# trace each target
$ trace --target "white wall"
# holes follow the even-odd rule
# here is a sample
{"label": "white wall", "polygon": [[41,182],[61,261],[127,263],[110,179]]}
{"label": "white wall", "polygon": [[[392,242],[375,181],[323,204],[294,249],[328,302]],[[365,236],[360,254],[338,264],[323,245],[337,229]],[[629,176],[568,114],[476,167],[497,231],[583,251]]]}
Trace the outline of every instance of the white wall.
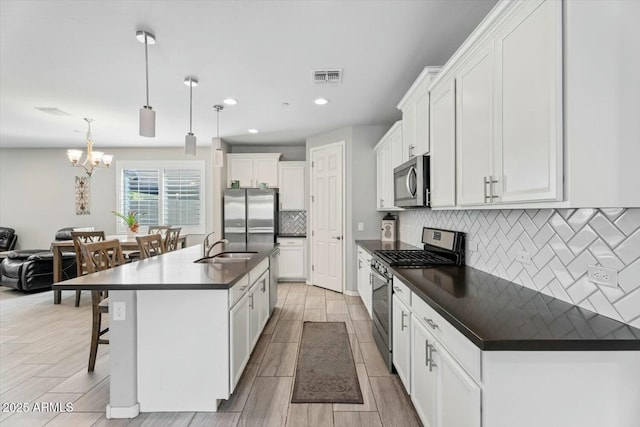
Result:
{"label": "white wall", "polygon": [[[61,148],[50,149],[40,148],[1,148],[0,155],[0,225],[14,228],[19,236],[17,246],[23,249],[48,248],[57,230],[64,227],[83,227],[92,226],[109,234],[114,234],[116,230],[116,219],[111,211],[116,210],[116,188],[115,167],[94,173],[90,185],[90,215],[75,215],[75,202],[74,177],[85,175],[79,168],[71,167],[66,156],[66,150]],[[115,156],[114,162],[126,160],[188,160],[193,159],[205,161],[205,207],[205,227],[207,231],[213,230],[212,197],[211,151],[209,147],[198,147],[196,157],[186,156],[181,148],[117,148],[105,150]],[[188,244],[200,243],[203,236],[193,236],[188,239]]]}
{"label": "white wall", "polygon": [[[311,172],[310,163],[310,149],[321,146],[345,140],[345,162],[346,168],[345,185],[346,190],[344,211],[346,227],[344,231],[345,253],[343,258],[346,267],[345,290],[349,292],[357,292],[356,269],[357,250],[355,240],[380,239],[380,215],[375,211],[376,201],[376,170],[375,155],[373,148],[390,126],[379,126],[353,126],[342,128],[308,138],[306,144],[308,194],[310,194]],[[358,231],[357,222],[364,222],[364,231]],[[311,237],[311,221],[308,221],[308,236]],[[309,260],[309,267],[313,263]]]}

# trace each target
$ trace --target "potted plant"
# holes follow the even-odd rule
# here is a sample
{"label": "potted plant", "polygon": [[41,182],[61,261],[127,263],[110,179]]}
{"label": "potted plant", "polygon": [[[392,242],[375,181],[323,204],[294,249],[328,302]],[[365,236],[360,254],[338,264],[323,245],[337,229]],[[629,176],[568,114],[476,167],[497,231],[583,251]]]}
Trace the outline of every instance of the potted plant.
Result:
{"label": "potted plant", "polygon": [[131,210],[126,215],[118,212],[112,211],[113,214],[123,220],[127,227],[127,235],[130,237],[135,236],[138,230],[139,226],[139,219],[143,214],[139,214],[137,211]]}

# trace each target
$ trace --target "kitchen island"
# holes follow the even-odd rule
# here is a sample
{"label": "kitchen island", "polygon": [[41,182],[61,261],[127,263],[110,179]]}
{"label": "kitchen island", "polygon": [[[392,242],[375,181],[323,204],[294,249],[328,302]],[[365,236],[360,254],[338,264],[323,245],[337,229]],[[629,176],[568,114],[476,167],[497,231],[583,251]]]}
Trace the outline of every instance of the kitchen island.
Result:
{"label": "kitchen island", "polygon": [[143,412],[191,411],[215,412],[220,401],[232,394],[254,346],[269,317],[269,257],[277,246],[273,244],[252,245],[228,244],[215,247],[212,255],[222,252],[254,252],[249,259],[226,259],[196,263],[203,255],[202,245],[194,246],[107,270],[54,284],[54,290],[109,290],[110,402],[106,409],[108,418],[132,418]]}

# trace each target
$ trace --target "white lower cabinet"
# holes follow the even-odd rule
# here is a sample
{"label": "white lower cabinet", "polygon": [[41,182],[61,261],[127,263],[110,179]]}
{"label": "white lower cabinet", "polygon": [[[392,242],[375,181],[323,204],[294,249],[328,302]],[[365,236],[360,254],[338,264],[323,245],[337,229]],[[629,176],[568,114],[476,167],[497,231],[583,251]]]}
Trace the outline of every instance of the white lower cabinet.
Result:
{"label": "white lower cabinet", "polygon": [[358,292],[370,317],[372,316],[372,291],[370,279],[370,268],[371,256],[367,254],[364,250],[358,248],[357,275],[357,286]]}
{"label": "white lower cabinet", "polygon": [[249,339],[249,295],[245,294],[231,309],[229,314],[230,320],[230,391],[234,390],[249,359],[250,354]]}
{"label": "white lower cabinet", "polygon": [[408,308],[395,293],[392,298],[392,333],[393,363],[399,376],[407,391],[410,395],[411,385],[410,369],[411,351],[411,331],[410,327],[411,321],[411,312]]}
{"label": "white lower cabinet", "polygon": [[229,311],[230,373],[229,380],[230,392],[233,392],[239,380],[262,331],[268,320],[269,314],[269,280],[268,259],[257,266],[230,289],[229,294],[229,303],[231,307]]}
{"label": "white lower cabinet", "polygon": [[307,262],[306,249],[306,238],[282,238],[278,237],[277,241],[280,245],[279,270],[279,278],[286,280],[297,280],[306,279],[307,274],[306,267]]}
{"label": "white lower cabinet", "polygon": [[481,388],[464,370],[437,339],[430,333],[427,326],[414,316],[411,322],[412,334],[411,395],[415,408],[426,427],[481,427]]}

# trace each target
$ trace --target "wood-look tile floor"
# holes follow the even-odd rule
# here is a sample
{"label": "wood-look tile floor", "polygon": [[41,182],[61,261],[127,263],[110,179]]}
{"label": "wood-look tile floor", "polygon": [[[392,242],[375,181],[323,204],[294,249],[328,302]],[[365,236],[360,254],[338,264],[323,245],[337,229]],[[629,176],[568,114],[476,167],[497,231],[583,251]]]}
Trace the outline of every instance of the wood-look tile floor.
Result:
{"label": "wood-look tile floor", "polygon": [[[89,374],[86,369],[89,350],[90,324],[90,295],[84,291],[80,307],[74,307],[75,292],[63,292],[62,304],[54,306],[52,292],[22,294],[0,285],[0,403],[28,402],[32,409],[35,402],[73,403],[73,412],[58,412],[0,413],[0,423],[3,427],[16,426],[226,426],[272,426],[295,427],[315,426],[322,427],[389,426],[408,427],[421,425],[416,413],[397,376],[389,374],[371,336],[371,322],[359,297],[348,296],[300,283],[280,283],[278,294],[278,304],[255,348],[235,393],[230,400],[222,402],[217,413],[144,413],[132,420],[107,420],[104,414],[109,398],[109,346],[100,346],[95,371]],[[290,404],[303,321],[341,321],[346,322],[364,400],[364,404]]]}

